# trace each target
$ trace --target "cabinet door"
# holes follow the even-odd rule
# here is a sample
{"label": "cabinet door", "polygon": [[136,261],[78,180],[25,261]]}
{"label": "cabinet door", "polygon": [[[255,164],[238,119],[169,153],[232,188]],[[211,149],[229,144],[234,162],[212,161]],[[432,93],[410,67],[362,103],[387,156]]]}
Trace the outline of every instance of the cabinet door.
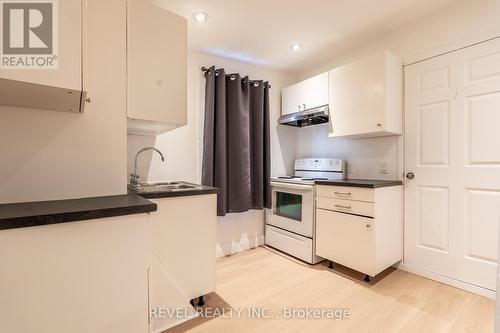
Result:
{"label": "cabinet door", "polygon": [[330,73],[326,72],[306,80],[301,83],[301,87],[302,93],[300,94],[302,98],[301,102],[303,109],[308,109],[315,108],[321,106],[328,105],[329,101],[329,80],[328,78]]}
{"label": "cabinet door", "polygon": [[152,0],[128,0],[128,18],[127,25],[128,29],[127,82],[127,118],[180,125],[186,124],[187,120],[187,23],[186,19],[157,6]]}
{"label": "cabinet door", "polygon": [[0,69],[0,78],[20,81],[75,90],[82,90],[82,19],[83,15],[82,6],[82,0],[65,0],[57,2],[58,10],[58,14],[53,26],[58,31],[53,42],[54,52],[57,56],[57,69]]}
{"label": "cabinet door", "polygon": [[330,105],[331,136],[335,137],[340,136],[348,136],[383,131],[385,126],[385,110],[386,78],[385,53],[380,53],[331,70],[329,75]]}
{"label": "cabinet door", "polygon": [[328,72],[326,72],[305,80],[291,86],[287,87],[282,90],[282,115],[285,115],[321,106],[327,105],[329,97],[328,80]]}
{"label": "cabinet door", "polygon": [[321,209],[316,209],[316,254],[322,257],[371,276],[375,276],[375,261],[374,226],[373,219],[361,217],[353,215],[335,212]]}
{"label": "cabinet door", "polygon": [[152,199],[158,206],[158,210],[151,216],[151,227],[154,260],[166,271],[183,293],[191,299],[215,291],[215,257],[217,220],[216,211],[216,194]]}
{"label": "cabinet door", "polygon": [[300,95],[300,89],[301,83],[295,84],[282,89],[282,115],[285,115],[301,111],[302,107],[301,102],[302,98]]}

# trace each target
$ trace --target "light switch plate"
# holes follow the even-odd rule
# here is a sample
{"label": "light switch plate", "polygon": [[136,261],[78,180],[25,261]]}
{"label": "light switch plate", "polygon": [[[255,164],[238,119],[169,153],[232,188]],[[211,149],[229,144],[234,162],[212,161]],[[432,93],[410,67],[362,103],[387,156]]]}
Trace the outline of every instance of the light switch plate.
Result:
{"label": "light switch plate", "polygon": [[350,163],[347,163],[347,174],[351,175],[352,174],[354,173],[355,169],[354,165]]}
{"label": "light switch plate", "polygon": [[382,174],[388,174],[388,163],[384,161],[381,161],[379,164],[379,173]]}

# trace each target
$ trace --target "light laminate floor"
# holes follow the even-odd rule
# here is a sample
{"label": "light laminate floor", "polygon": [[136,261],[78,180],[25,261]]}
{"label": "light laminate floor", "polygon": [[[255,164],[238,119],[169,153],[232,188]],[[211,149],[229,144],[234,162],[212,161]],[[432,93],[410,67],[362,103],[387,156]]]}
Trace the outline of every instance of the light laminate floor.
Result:
{"label": "light laminate floor", "polygon": [[[215,318],[199,317],[166,331],[170,333],[179,332],[236,332],[240,333],[251,332],[422,332],[430,333],[437,332],[493,332],[495,302],[492,300],[409,273],[400,270],[390,269],[369,283],[362,282],[363,275],[337,265],[333,271],[327,268],[327,261],[313,267],[292,259],[272,249],[260,247],[219,259],[217,265],[217,291],[207,296],[204,308],[226,314]],[[351,313],[348,319],[338,320],[326,318],[322,319],[284,318],[285,309],[306,309],[348,309]],[[236,308],[243,312],[238,316],[229,317],[229,308]],[[273,317],[268,319],[257,319],[258,311]],[[247,314],[250,308],[261,308],[252,316]]]}

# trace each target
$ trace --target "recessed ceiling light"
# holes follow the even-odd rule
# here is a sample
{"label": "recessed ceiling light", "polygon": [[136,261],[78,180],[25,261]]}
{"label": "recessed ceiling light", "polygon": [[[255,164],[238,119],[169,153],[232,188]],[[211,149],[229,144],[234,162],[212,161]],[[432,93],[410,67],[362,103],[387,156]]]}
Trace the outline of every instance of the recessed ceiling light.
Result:
{"label": "recessed ceiling light", "polygon": [[290,49],[293,51],[297,51],[301,48],[301,44],[299,43],[294,43],[290,45]]}
{"label": "recessed ceiling light", "polygon": [[193,19],[198,22],[203,22],[207,20],[208,19],[208,15],[206,13],[200,12],[198,12],[193,14]]}

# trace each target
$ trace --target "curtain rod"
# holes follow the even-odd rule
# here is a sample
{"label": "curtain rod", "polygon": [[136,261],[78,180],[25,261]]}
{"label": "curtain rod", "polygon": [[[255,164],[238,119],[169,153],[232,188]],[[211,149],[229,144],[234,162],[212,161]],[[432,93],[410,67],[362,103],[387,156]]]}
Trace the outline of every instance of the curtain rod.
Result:
{"label": "curtain rod", "polygon": [[[203,66],[202,65],[201,70],[204,74],[205,78],[206,76],[210,70],[210,68],[207,68]],[[249,82],[257,82],[257,80],[249,80]],[[267,84],[270,89],[271,87],[271,86],[268,82]]]}

